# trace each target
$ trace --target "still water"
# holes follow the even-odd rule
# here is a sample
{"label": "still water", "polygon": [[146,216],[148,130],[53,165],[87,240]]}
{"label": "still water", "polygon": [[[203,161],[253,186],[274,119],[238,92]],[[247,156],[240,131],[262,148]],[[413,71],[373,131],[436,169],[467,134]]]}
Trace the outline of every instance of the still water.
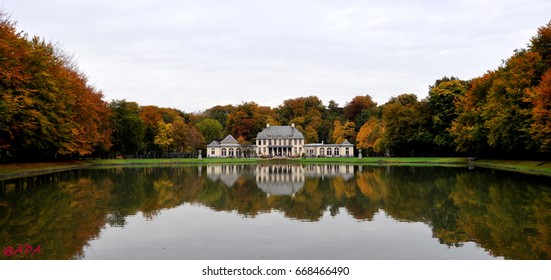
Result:
{"label": "still water", "polygon": [[155,167],[91,168],[10,180],[0,182],[0,259],[496,259],[551,259],[551,183],[549,178],[482,169],[434,167],[271,164],[264,165],[154,166]]}

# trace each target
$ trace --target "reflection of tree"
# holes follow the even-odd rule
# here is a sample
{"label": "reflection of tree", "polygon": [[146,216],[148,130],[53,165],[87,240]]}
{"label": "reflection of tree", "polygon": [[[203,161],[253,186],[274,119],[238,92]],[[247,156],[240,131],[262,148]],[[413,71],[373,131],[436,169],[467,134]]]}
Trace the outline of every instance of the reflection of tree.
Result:
{"label": "reflection of tree", "polygon": [[450,195],[459,209],[458,214],[460,223],[457,225],[464,230],[472,240],[480,244],[494,255],[499,255],[514,259],[551,259],[551,207],[551,195],[547,186],[542,184],[534,183],[530,187],[526,182],[527,178],[495,176],[488,176],[484,174],[477,174],[473,176],[466,176],[471,174],[458,174],[457,182],[454,189]]}
{"label": "reflection of tree", "polygon": [[[422,222],[431,226],[435,237],[448,246],[461,246],[464,242],[475,241],[494,255],[510,258],[550,258],[550,216],[551,196],[550,191],[537,187],[525,185],[521,182],[505,178],[497,181],[491,174],[481,173],[470,173],[464,170],[436,167],[365,167],[362,171],[357,172],[355,179],[347,180],[343,176],[325,177],[307,177],[304,182],[304,187],[293,196],[277,196],[267,197],[258,192],[251,180],[240,176],[238,187],[226,188],[219,184],[217,197],[228,201],[222,205],[229,207],[222,210],[237,210],[241,214],[252,215],[272,209],[283,212],[285,216],[294,219],[309,221],[318,221],[328,209],[333,216],[344,208],[356,219],[370,220],[381,208],[395,219],[408,222]],[[216,204],[215,196],[212,192],[208,201],[203,198],[198,201],[211,206]],[[212,188],[208,182],[205,187]]]}
{"label": "reflection of tree", "polygon": [[41,254],[33,256],[18,255],[9,257],[0,254],[0,258],[19,259],[68,259],[81,257],[85,246],[89,240],[96,238],[106,221],[107,210],[106,203],[111,198],[110,191],[113,186],[109,179],[102,177],[94,178],[84,176],[77,171],[45,175],[32,180],[26,178],[13,180],[3,185],[0,200],[7,207],[0,207],[6,209],[7,215],[0,214],[0,247],[24,245],[41,246]]}
{"label": "reflection of tree", "polygon": [[41,245],[43,254],[36,258],[55,259],[80,258],[88,240],[96,238],[105,223],[115,226],[124,226],[126,217],[141,212],[147,219],[153,219],[161,210],[178,206],[184,203],[199,203],[218,211],[234,211],[249,218],[263,212],[278,211],[288,218],[305,221],[319,221],[326,211],[335,216],[343,210],[359,220],[371,220],[381,208],[395,219],[408,222],[424,222],[432,227],[434,237],[447,246],[460,246],[465,242],[474,241],[493,255],[516,259],[551,259],[551,190],[540,181],[526,182],[531,177],[502,176],[488,172],[470,172],[466,170],[435,167],[364,167],[360,170],[356,167],[356,177],[344,176],[305,177],[303,187],[292,195],[268,195],[257,186],[253,168],[241,168],[232,186],[225,185],[220,178],[216,179],[207,176],[207,167],[165,167],[115,168],[75,171],[0,182],[0,247],[21,244]]}

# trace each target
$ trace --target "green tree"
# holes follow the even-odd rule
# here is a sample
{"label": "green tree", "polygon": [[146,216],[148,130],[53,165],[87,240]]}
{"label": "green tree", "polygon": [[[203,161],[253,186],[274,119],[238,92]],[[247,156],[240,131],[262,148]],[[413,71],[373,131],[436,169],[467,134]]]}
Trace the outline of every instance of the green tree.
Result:
{"label": "green tree", "polygon": [[432,129],[434,137],[434,144],[436,145],[437,153],[441,155],[452,155],[455,151],[454,137],[450,132],[452,123],[457,117],[455,104],[461,96],[465,95],[466,89],[466,83],[459,80],[453,77],[451,78],[444,77],[443,79],[436,82],[435,85],[430,88],[428,99],[430,110],[432,117]]}
{"label": "green tree", "polygon": [[112,111],[112,122],[113,130],[112,139],[113,147],[112,152],[116,155],[122,155],[124,156],[138,153],[144,146],[145,124],[143,120],[139,117],[140,107],[136,102],[129,102],[125,100],[113,100],[109,105]]}
{"label": "green tree", "polygon": [[431,125],[428,102],[424,101],[418,101],[414,94],[403,94],[393,98],[383,106],[383,124],[385,128],[384,143],[386,147],[392,155],[409,156],[420,156],[432,153],[432,136],[429,130]]}
{"label": "green tree", "polygon": [[223,128],[221,124],[218,120],[211,118],[205,118],[197,124],[197,127],[202,134],[205,139],[206,143],[211,143],[213,140],[218,139],[223,137]]}

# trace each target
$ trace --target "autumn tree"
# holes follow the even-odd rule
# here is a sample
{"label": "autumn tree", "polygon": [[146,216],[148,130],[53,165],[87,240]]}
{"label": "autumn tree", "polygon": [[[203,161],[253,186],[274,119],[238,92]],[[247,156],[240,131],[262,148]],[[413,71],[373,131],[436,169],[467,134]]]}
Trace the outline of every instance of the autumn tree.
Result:
{"label": "autumn tree", "polygon": [[263,129],[270,118],[275,118],[275,113],[270,107],[260,106],[254,102],[245,102],[235,107],[234,111],[227,116],[227,124],[230,129],[230,133],[235,137],[243,136],[248,141],[255,138],[258,133]]}
{"label": "autumn tree", "polygon": [[368,94],[364,96],[357,96],[353,98],[350,102],[345,105],[344,110],[344,116],[350,121],[355,122],[356,126],[360,127],[371,117],[377,115],[377,105]]}
{"label": "autumn tree", "polygon": [[144,152],[149,155],[156,152],[157,145],[155,143],[155,136],[157,135],[158,123],[164,120],[163,113],[159,107],[151,105],[146,106],[141,106],[139,115],[140,119],[144,122],[145,126],[144,141]]}
{"label": "autumn tree", "polygon": [[355,123],[350,121],[348,121],[343,124],[338,120],[335,120],[334,124],[332,137],[333,143],[338,144],[342,143],[345,140],[351,140],[353,143],[355,140]]}
{"label": "autumn tree", "polygon": [[173,136],[174,133],[172,124],[168,123],[168,124],[162,121],[158,121],[157,126],[157,133],[154,138],[154,144],[159,146],[163,152],[164,153],[166,153],[171,146],[174,141]]}
{"label": "autumn tree", "polygon": [[551,66],[543,76],[539,85],[532,90],[529,91],[530,97],[533,104],[532,114],[533,120],[530,129],[530,133],[536,144],[539,152],[547,153],[551,153]]}
{"label": "autumn tree", "polygon": [[489,91],[492,86],[493,82],[497,77],[496,71],[490,71],[482,76],[472,80],[470,87],[463,96],[459,96],[455,104],[457,117],[452,122],[450,132],[454,140],[456,150],[463,153],[467,153],[471,155],[483,155],[489,152],[489,148],[487,140],[488,131],[484,124],[485,122],[485,115],[484,108],[487,101]]}
{"label": "autumn tree", "polygon": [[381,119],[376,117],[372,117],[361,127],[357,135],[356,140],[356,149],[363,149],[367,151],[368,155],[371,155],[375,153],[380,154],[384,153],[381,141],[384,135],[384,128]]}
{"label": "autumn tree", "polygon": [[91,154],[97,149],[108,149],[110,145],[109,109],[106,102],[102,100],[103,94],[89,85],[85,75],[78,70],[73,60],[55,45],[36,37],[30,39],[15,30],[15,26],[4,14],[0,13],[0,154],[4,161],[9,154],[17,160],[39,160],[73,156],[86,156]]}
{"label": "autumn tree", "polygon": [[285,100],[282,105],[277,108],[276,111],[282,123],[287,124],[294,123],[299,131],[300,131],[304,134],[306,143],[314,143],[323,140],[327,141],[330,136],[329,130],[326,125],[325,127],[323,118],[325,111],[325,107],[320,99],[315,96],[308,96]]}
{"label": "autumn tree", "polygon": [[203,136],[200,132],[194,125],[186,124],[182,118],[178,118],[172,123],[173,133],[173,149],[180,153],[184,153],[187,155],[195,155],[199,149],[205,149],[205,140]]}

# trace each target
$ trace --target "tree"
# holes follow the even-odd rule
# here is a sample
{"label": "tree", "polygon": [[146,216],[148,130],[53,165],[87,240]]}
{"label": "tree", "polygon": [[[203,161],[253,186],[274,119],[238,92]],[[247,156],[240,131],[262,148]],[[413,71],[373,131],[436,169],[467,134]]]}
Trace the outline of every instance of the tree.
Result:
{"label": "tree", "polygon": [[364,96],[357,96],[353,98],[351,102],[347,103],[344,108],[344,114],[347,119],[356,123],[359,128],[364,123],[371,117],[377,115],[377,105],[368,94]]}
{"label": "tree", "polygon": [[202,134],[205,139],[206,143],[210,143],[214,140],[223,137],[223,128],[220,122],[215,119],[211,118],[205,118],[197,124],[197,127]]}
{"label": "tree", "polygon": [[293,99],[284,100],[283,104],[276,109],[278,115],[282,123],[289,123],[290,120],[299,117],[307,117],[308,113],[313,111],[324,112],[325,108],[322,101],[318,97],[314,96],[310,96],[306,97],[301,97]]}
{"label": "tree", "polygon": [[112,119],[113,133],[112,138],[113,148],[112,152],[116,155],[124,155],[124,156],[137,153],[144,147],[145,124],[141,118],[139,117],[140,109],[139,105],[135,102],[129,102],[125,100],[113,100],[109,105],[112,111]]}
{"label": "tree", "polygon": [[350,122],[350,121],[344,123],[344,125],[338,120],[337,119],[334,123],[333,133],[332,137],[333,143],[339,144],[346,140],[350,139],[355,138],[355,126],[354,122]]}
{"label": "tree", "polygon": [[529,48],[530,50],[539,54],[542,59],[544,69],[551,68],[551,19],[547,24],[539,28],[538,27],[537,35],[531,38]]}
{"label": "tree", "polygon": [[463,96],[460,96],[455,104],[457,116],[452,122],[450,132],[453,137],[457,152],[467,153],[474,155],[480,156],[488,153],[490,149],[487,142],[487,129],[484,125],[485,119],[484,108],[487,101],[489,91],[492,86],[493,82],[497,77],[496,71],[490,71],[480,77],[476,78],[471,81],[471,86]]}
{"label": "tree", "polygon": [[158,121],[157,126],[157,133],[154,138],[154,144],[160,146],[163,153],[166,153],[174,141],[173,136],[173,128],[171,124],[170,123],[168,124],[162,121]]}
{"label": "tree", "polygon": [[444,77],[443,79],[436,82],[435,85],[430,88],[428,100],[432,118],[432,132],[434,136],[434,144],[436,145],[437,153],[439,154],[452,155],[455,151],[454,137],[450,132],[452,122],[457,118],[457,114],[455,104],[466,91],[465,83],[453,77],[451,79]]}
{"label": "tree", "polygon": [[365,149],[369,152],[383,153],[382,147],[380,145],[381,140],[384,134],[384,129],[381,119],[376,117],[372,117],[361,127],[358,133],[356,140],[356,149]]}
{"label": "tree", "polygon": [[185,123],[182,118],[179,118],[174,121],[172,125],[173,129],[174,149],[181,153],[185,153],[189,155],[194,155],[200,149],[205,149],[205,140],[199,130],[194,126]]}
{"label": "tree", "polygon": [[152,152],[156,152],[157,145],[155,143],[155,137],[157,134],[158,124],[160,121],[164,121],[163,114],[160,107],[153,106],[141,106],[139,115],[140,119],[145,123],[144,143],[145,153],[149,154]]}
{"label": "tree", "polygon": [[205,115],[207,118],[211,118],[217,120],[225,129],[226,134],[230,132],[231,128],[227,126],[227,119],[229,115],[235,111],[235,107],[232,105],[224,105],[226,106],[217,105],[205,111]]}
{"label": "tree", "polygon": [[544,75],[539,85],[529,92],[533,106],[532,112],[533,120],[530,129],[530,133],[536,143],[537,148],[540,152],[547,153],[551,153],[551,66]]}
{"label": "tree", "polygon": [[489,146],[498,151],[503,152],[516,156],[522,156],[534,150],[534,143],[530,135],[532,104],[527,93],[527,89],[536,86],[540,79],[538,70],[541,62],[541,57],[536,53],[522,50],[515,53],[512,57],[507,60],[505,65],[498,70],[498,76],[493,82],[488,94],[488,98],[484,108],[485,126],[488,131],[488,142]]}
{"label": "tree", "polygon": [[275,119],[275,113],[270,107],[260,106],[254,102],[244,102],[235,108],[233,112],[228,115],[227,121],[227,125],[230,130],[230,133],[235,137],[243,136],[248,141],[253,140],[256,136],[265,126],[270,117]]}
{"label": "tree", "polygon": [[413,94],[403,94],[393,98],[383,106],[383,124],[385,128],[384,143],[386,147],[393,155],[410,156],[420,156],[430,154],[432,150],[432,136],[429,130],[431,125],[428,102],[424,101],[417,101],[417,97]]}
{"label": "tree", "polygon": [[61,156],[86,156],[91,154],[97,149],[106,149],[110,146],[109,110],[101,92],[88,85],[87,79],[77,68],[73,60],[56,46],[37,37],[30,39],[15,30],[15,25],[1,13],[0,14],[0,69],[0,154],[4,161],[9,154],[19,160],[38,160],[51,159]]}

